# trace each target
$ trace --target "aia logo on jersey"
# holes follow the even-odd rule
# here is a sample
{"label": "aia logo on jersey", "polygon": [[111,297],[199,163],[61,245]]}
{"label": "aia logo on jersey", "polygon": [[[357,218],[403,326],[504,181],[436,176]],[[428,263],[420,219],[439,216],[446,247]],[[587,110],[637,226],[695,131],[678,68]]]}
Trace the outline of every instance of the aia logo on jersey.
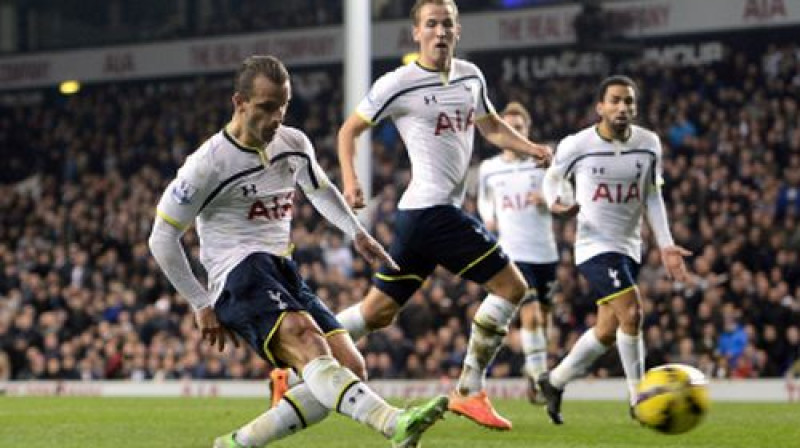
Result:
{"label": "aia logo on jersey", "polygon": [[509,195],[502,195],[501,206],[502,211],[510,210],[515,211],[523,210],[529,207],[536,207],[537,204],[535,192],[529,191],[525,193],[517,193]]}
{"label": "aia logo on jersey", "polygon": [[438,136],[447,131],[454,132],[467,132],[471,126],[474,126],[474,117],[475,113],[474,108],[470,108],[465,114],[460,111],[462,110],[456,110],[454,114],[450,115],[444,111],[440,112],[437,118],[434,135]]}
{"label": "aia logo on jersey", "polygon": [[634,200],[641,202],[642,200],[638,183],[631,183],[627,185],[620,183],[598,183],[592,198],[592,202],[605,201],[609,203],[622,203],[624,204]]}
{"label": "aia logo on jersey", "polygon": [[292,216],[294,191],[284,194],[276,195],[254,201],[251,206],[248,213],[248,219],[251,220],[261,218],[268,220],[280,220],[291,219]]}

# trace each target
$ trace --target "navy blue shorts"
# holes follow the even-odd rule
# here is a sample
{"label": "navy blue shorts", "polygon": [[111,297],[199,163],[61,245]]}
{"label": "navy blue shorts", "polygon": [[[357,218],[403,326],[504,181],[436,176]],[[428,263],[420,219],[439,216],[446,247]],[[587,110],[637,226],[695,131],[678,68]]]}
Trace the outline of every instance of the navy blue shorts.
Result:
{"label": "navy blue shorts", "polygon": [[555,291],[556,285],[556,274],[558,263],[547,263],[541,264],[521,262],[514,262],[521,272],[533,294],[529,293],[526,297],[525,301],[536,301],[543,305],[548,307],[552,305],[552,297]]}
{"label": "navy blue shorts", "polygon": [[622,293],[635,287],[640,265],[630,257],[621,253],[607,252],[595,256],[577,266],[578,270],[590,283],[592,290],[591,294],[596,303],[601,304],[609,302]]}
{"label": "navy blue shorts", "polygon": [[441,205],[422,209],[408,210],[397,210],[395,217],[395,235],[389,252],[400,267],[400,272],[383,265],[375,275],[375,286],[391,297],[401,306],[409,299],[439,264],[461,277],[483,285],[507,265],[509,260],[495,239],[478,220],[452,205]]}
{"label": "navy blue shorts", "polygon": [[334,315],[318,297],[314,294],[300,275],[294,262],[283,257],[260,252],[251,254],[242,261],[228,274],[223,290],[215,305],[215,311],[221,324],[237,333],[264,359],[276,366],[286,367],[285,363],[274,357],[269,348],[270,341],[286,313],[290,311],[302,311],[310,315],[325,335],[344,330]]}

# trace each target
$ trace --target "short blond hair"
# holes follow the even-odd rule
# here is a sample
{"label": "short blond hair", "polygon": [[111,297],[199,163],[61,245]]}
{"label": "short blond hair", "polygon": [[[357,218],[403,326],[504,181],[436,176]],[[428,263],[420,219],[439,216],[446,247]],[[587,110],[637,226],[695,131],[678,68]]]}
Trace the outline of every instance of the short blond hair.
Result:
{"label": "short blond hair", "polygon": [[422,7],[428,4],[451,6],[453,10],[457,22],[459,13],[458,8],[454,0],[417,0],[411,9],[410,16],[414,24],[417,25],[419,21],[419,17],[420,11]]}
{"label": "short blond hair", "polygon": [[504,117],[508,115],[516,115],[522,117],[525,123],[526,127],[530,127],[531,123],[531,118],[530,114],[526,108],[521,103],[516,101],[511,101],[513,102],[508,103],[501,113],[500,115]]}

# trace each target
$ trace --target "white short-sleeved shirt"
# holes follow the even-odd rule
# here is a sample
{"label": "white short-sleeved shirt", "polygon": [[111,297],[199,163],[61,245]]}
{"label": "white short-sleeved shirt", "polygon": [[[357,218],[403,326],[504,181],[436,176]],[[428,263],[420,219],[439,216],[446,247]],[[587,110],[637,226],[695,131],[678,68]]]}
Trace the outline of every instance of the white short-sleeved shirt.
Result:
{"label": "white short-sleeved shirt", "polygon": [[410,158],[412,173],[411,180],[398,205],[399,209],[416,209],[448,204],[460,206],[464,198],[466,174],[472,154],[476,120],[495,111],[488,99],[485,80],[482,73],[473,63],[453,58],[450,73],[445,73],[429,70],[416,63],[406,65],[384,75],[375,82],[367,95],[357,106],[356,113],[372,125],[388,117],[393,120],[405,144]]}
{"label": "white short-sleeved shirt", "polygon": [[632,126],[632,132],[627,141],[608,141],[600,136],[595,125],[563,139],[558,147],[553,163],[549,169],[555,175],[565,179],[574,179],[576,201],[581,207],[577,219],[578,223],[575,247],[576,264],[579,264],[602,252],[615,252],[627,255],[641,263],[642,240],[640,231],[647,194],[659,194],[655,187],[663,184],[662,151],[660,141],[656,134],[639,126]]}
{"label": "white short-sleeved shirt", "polygon": [[282,255],[288,253],[295,187],[298,183],[305,192],[327,186],[327,178],[316,161],[313,148],[307,136],[297,129],[281,126],[265,150],[270,163],[265,167],[257,151],[239,144],[224,130],[209,138],[199,149],[189,156],[162,196],[157,207],[157,214],[176,228],[184,229],[196,222],[200,246],[200,259],[209,275],[209,289],[212,297],[216,299],[230,270],[251,253],[260,252]]}
{"label": "white short-sleeved shirt", "polygon": [[546,205],[537,206],[530,197],[534,193],[541,193],[542,185],[545,169],[537,167],[531,158],[507,160],[501,155],[482,161],[479,170],[479,188],[478,197],[479,211],[484,220],[494,220],[497,225],[499,241],[504,251],[515,261],[540,264],[558,262],[558,252],[552,225],[552,217]]}

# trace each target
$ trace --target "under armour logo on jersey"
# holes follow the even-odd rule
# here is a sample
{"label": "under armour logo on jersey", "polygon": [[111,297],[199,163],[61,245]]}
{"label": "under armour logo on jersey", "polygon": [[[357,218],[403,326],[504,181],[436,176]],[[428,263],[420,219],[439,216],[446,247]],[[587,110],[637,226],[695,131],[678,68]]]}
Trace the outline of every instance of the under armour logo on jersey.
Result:
{"label": "under armour logo on jersey", "polygon": [[605,168],[603,167],[593,167],[592,170],[592,174],[595,175],[599,175],[597,174],[604,175],[605,173]]}
{"label": "under armour logo on jersey", "polygon": [[285,310],[288,306],[281,298],[281,293],[278,291],[268,291],[268,296],[269,294],[270,299],[277,303],[277,307],[281,310]]}
{"label": "under armour logo on jersey", "polygon": [[609,276],[612,280],[613,281],[613,285],[616,289],[621,287],[621,282],[618,277],[619,272],[617,271],[619,270],[609,268],[608,271]]}
{"label": "under armour logo on jersey", "polygon": [[241,186],[243,193],[244,196],[247,197],[252,194],[252,195],[256,195],[257,191],[256,185],[254,184],[248,184],[250,185]]}
{"label": "under armour logo on jersey", "polygon": [[635,176],[637,180],[641,178],[643,166],[641,162],[637,160],[635,164],[636,166],[636,174]]}
{"label": "under armour logo on jersey", "polygon": [[432,102],[433,103],[437,103],[438,105],[438,102],[434,94],[429,97],[428,96],[424,96],[424,100],[426,105],[428,105]]}

